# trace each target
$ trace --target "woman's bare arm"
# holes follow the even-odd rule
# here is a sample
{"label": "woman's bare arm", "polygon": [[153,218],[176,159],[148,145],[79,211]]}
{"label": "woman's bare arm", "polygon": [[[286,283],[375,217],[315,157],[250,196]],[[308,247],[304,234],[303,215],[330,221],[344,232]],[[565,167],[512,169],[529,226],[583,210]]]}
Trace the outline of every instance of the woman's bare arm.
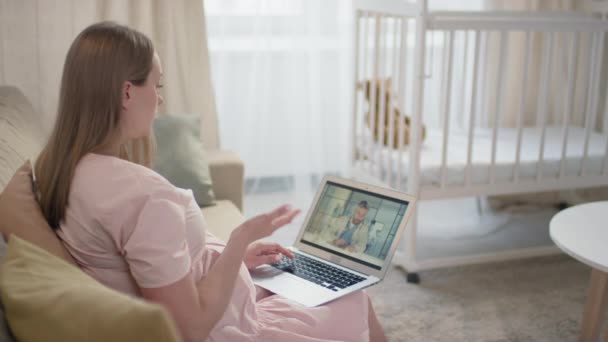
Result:
{"label": "woman's bare arm", "polygon": [[205,278],[197,284],[190,273],[178,282],[159,288],[142,288],[141,291],[144,298],[164,305],[172,315],[185,341],[200,341],[205,339],[215,325],[219,321],[228,305],[242,261],[245,248],[244,241],[235,240],[231,239]]}
{"label": "woman's bare arm", "polygon": [[144,298],[164,305],[171,314],[177,325],[185,341],[199,341],[205,339],[223,315],[230,301],[236,280],[247,246],[252,242],[269,235],[277,229],[290,222],[300,212],[296,210],[291,210],[286,206],[282,206],[269,213],[257,216],[249,220],[234,230],[226,246],[204,279],[196,284],[191,273],[182,279],[172,284],[157,288],[140,288]]}

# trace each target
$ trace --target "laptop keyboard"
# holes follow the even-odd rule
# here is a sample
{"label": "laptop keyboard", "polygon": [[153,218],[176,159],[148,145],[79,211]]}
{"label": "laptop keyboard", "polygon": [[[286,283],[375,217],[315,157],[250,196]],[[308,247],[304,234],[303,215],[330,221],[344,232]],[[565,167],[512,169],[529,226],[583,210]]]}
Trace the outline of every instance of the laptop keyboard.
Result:
{"label": "laptop keyboard", "polygon": [[283,271],[291,273],[301,278],[305,279],[332,290],[337,291],[365,280],[365,278],[356,275],[300,254],[294,253],[294,258],[292,259],[284,256],[280,261],[270,265]]}

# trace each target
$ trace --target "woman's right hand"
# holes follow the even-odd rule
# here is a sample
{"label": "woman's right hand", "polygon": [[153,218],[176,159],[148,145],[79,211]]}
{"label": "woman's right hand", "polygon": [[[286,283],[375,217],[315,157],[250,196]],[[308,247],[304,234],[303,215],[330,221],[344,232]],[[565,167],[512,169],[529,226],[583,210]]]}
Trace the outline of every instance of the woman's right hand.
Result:
{"label": "woman's right hand", "polygon": [[292,222],[293,218],[300,213],[300,209],[292,209],[290,205],[286,204],[266,213],[261,214],[249,219],[237,227],[232,233],[229,240],[235,239],[247,245],[253,242],[271,235],[275,231],[284,226]]}

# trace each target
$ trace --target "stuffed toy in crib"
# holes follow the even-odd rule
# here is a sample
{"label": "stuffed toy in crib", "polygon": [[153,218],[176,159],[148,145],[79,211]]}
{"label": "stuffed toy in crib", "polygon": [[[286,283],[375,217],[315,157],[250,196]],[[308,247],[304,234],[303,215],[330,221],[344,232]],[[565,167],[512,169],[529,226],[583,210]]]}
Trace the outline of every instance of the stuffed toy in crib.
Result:
{"label": "stuffed toy in crib", "polygon": [[[391,97],[393,96],[391,86],[392,83],[390,77],[383,81],[378,79],[374,81],[376,89],[375,88],[374,115],[374,121],[373,125],[374,129],[373,136],[377,142],[380,131],[383,137],[383,144],[389,147],[389,121],[390,119],[389,110],[392,104],[393,112],[393,129],[392,146],[395,150],[399,148],[399,131],[401,122],[403,122],[404,131],[403,138],[403,146],[409,145],[409,134],[411,125],[409,116],[403,115],[397,107],[395,101],[390,101]],[[372,80],[365,80],[365,98],[367,102],[367,106],[368,112],[366,113],[365,120],[366,125],[371,128],[372,123],[369,112],[371,108],[371,86]],[[426,128],[422,124],[422,141],[424,141],[426,134]],[[380,108],[384,108],[384,117],[382,118],[380,114]],[[380,98],[384,99],[384,103],[381,105]],[[383,92],[385,96],[381,97],[381,91]],[[381,82],[384,82],[384,87],[381,86]]]}

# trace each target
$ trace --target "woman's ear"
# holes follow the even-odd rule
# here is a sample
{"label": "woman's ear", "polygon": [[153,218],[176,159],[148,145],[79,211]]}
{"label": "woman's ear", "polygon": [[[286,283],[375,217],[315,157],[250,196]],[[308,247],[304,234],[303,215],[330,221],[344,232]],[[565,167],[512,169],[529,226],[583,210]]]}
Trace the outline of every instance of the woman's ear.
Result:
{"label": "woman's ear", "polygon": [[130,102],[131,97],[130,92],[132,85],[133,84],[129,81],[125,81],[123,85],[122,92],[122,105],[123,109],[127,109]]}

